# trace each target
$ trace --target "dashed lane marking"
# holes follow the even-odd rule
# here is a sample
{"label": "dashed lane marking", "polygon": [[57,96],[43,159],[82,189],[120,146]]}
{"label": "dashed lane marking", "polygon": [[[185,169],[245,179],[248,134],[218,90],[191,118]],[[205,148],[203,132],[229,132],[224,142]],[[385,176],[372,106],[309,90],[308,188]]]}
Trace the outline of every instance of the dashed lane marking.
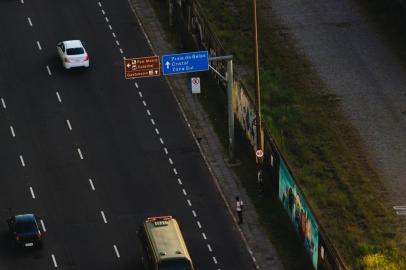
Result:
{"label": "dashed lane marking", "polygon": [[187,197],[187,193],[185,189],[183,187],[182,191],[185,197],[186,195]]}
{"label": "dashed lane marking", "polygon": [[108,17],[105,17],[106,22],[110,22],[109,21]]}
{"label": "dashed lane marking", "polygon": [[138,93],[141,99],[143,96],[141,91],[140,91],[138,91]]}
{"label": "dashed lane marking", "polygon": [[36,198],[35,195],[34,191],[32,187],[29,187],[32,198],[35,199]]}
{"label": "dashed lane marking", "polygon": [[98,3],[99,7],[102,7],[102,5],[100,1]]}
{"label": "dashed lane marking", "polygon": [[138,83],[136,82],[134,83],[137,89],[139,88]]}
{"label": "dashed lane marking", "polygon": [[216,257],[213,256],[212,258],[215,264],[217,265],[218,263]]}
{"label": "dashed lane marking", "polygon": [[21,0],[21,4],[24,4],[24,0]]}
{"label": "dashed lane marking", "polygon": [[27,18],[27,19],[30,26],[31,28],[33,25],[30,17]]}
{"label": "dashed lane marking", "polygon": [[104,222],[105,223],[107,224],[108,223],[106,217],[104,213],[104,211],[100,211],[101,214]]}
{"label": "dashed lane marking", "polygon": [[147,106],[146,101],[144,99],[142,102],[145,107]]}
{"label": "dashed lane marking", "polygon": [[102,9],[101,11],[103,15],[105,15],[105,11]]}
{"label": "dashed lane marking", "polygon": [[46,232],[46,228],[43,220],[41,219],[40,221],[43,231]]}
{"label": "dashed lane marking", "polygon": [[66,121],[66,122],[70,131],[72,130],[72,127],[70,122],[68,118]]}
{"label": "dashed lane marking", "polygon": [[187,202],[190,207],[192,206],[191,202],[188,198],[187,201]]}
{"label": "dashed lane marking", "polygon": [[182,186],[182,182],[180,178],[177,179],[180,186],[181,184]]}
{"label": "dashed lane marking", "polygon": [[95,187],[92,179],[89,178],[89,182],[92,190],[95,191]]}
{"label": "dashed lane marking", "polygon": [[116,254],[117,258],[120,258],[120,254],[116,245],[113,245],[114,250]]}
{"label": "dashed lane marking", "polygon": [[162,138],[159,138],[161,144],[162,144],[163,146],[164,142]]}
{"label": "dashed lane marking", "polygon": [[81,160],[82,159],[83,161],[83,156],[81,151],[80,148],[77,148],[78,153]]}
{"label": "dashed lane marking", "polygon": [[155,131],[158,136],[160,133],[158,129],[156,128],[155,127]]}
{"label": "dashed lane marking", "polygon": [[23,168],[24,167],[26,166],[24,160],[23,156],[21,155],[19,156],[20,160],[21,163]]}
{"label": "dashed lane marking", "polygon": [[57,98],[60,103],[62,102],[59,92],[56,92],[56,94]]}
{"label": "dashed lane marking", "polygon": [[164,147],[164,151],[166,155],[168,155],[168,151],[166,147]]}
{"label": "dashed lane marking", "polygon": [[110,30],[112,30],[112,26],[109,24],[108,26]]}
{"label": "dashed lane marking", "polygon": [[120,46],[120,44],[118,40],[115,40],[116,45],[119,46]]}
{"label": "dashed lane marking", "polygon": [[153,118],[150,119],[150,120],[153,126],[154,124],[155,126],[155,122]]}
{"label": "dashed lane marking", "polygon": [[200,230],[202,227],[202,226],[200,222],[201,221],[197,221],[197,224]]}
{"label": "dashed lane marking", "polygon": [[11,130],[12,137],[15,137],[15,133],[13,127],[14,126],[10,126],[10,130]]}
{"label": "dashed lane marking", "polygon": [[207,244],[208,249],[211,253],[212,251],[212,249],[210,244]]}
{"label": "dashed lane marking", "polygon": [[41,52],[42,48],[39,41],[36,41],[38,48]]}
{"label": "dashed lane marking", "polygon": [[49,75],[50,77],[52,74],[52,73],[48,65],[47,64],[46,68]]}
{"label": "dashed lane marking", "polygon": [[206,233],[202,233],[202,236],[204,240],[207,240],[207,238],[205,234]]}
{"label": "dashed lane marking", "polygon": [[192,213],[195,218],[197,217],[197,215],[195,211],[196,210],[192,210]]}
{"label": "dashed lane marking", "polygon": [[176,176],[178,173],[176,169],[177,168],[173,168],[173,171]]}
{"label": "dashed lane marking", "polygon": [[113,32],[112,31],[112,35],[115,39],[116,38],[116,34]]}
{"label": "dashed lane marking", "polygon": [[58,268],[58,265],[54,254],[51,255],[53,263],[55,268]]}
{"label": "dashed lane marking", "polygon": [[173,162],[171,158],[168,159],[170,164],[173,165]]}
{"label": "dashed lane marking", "polygon": [[149,117],[150,115],[151,117],[151,112],[147,109],[146,111]]}
{"label": "dashed lane marking", "polygon": [[4,99],[2,98],[1,97],[1,102],[4,109],[6,109],[6,104]]}
{"label": "dashed lane marking", "polygon": [[120,54],[123,54],[123,51],[120,47],[119,52],[120,50]]}

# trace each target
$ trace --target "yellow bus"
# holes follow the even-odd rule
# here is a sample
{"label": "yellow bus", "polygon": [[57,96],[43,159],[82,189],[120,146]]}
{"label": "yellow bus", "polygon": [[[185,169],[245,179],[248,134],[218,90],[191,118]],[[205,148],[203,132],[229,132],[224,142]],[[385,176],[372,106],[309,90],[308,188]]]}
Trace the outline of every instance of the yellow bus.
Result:
{"label": "yellow bus", "polygon": [[140,230],[140,238],[142,243],[144,254],[142,258],[143,263],[146,269],[151,270],[194,270],[192,262],[177,221],[171,216],[161,216],[159,217],[149,217],[143,223]]}

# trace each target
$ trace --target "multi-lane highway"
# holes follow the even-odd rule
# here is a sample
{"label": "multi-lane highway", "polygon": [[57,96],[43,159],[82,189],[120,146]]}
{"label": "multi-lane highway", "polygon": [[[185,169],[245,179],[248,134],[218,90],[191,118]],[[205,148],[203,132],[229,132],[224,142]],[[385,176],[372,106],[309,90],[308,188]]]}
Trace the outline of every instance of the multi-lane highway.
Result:
{"label": "multi-lane highway", "polygon": [[[172,215],[180,222],[192,258],[197,269],[254,269],[251,260],[220,197],[188,128],[164,80],[160,77],[127,82],[123,75],[123,57],[136,57],[153,55],[126,0],[39,0],[13,0],[0,2],[0,193],[0,219],[5,221],[12,214],[33,212],[41,217],[41,225],[46,231],[43,249],[12,250],[7,240],[7,223],[0,221],[0,269],[141,269],[141,248],[136,233],[138,227],[147,216]],[[90,68],[65,70],[57,56],[56,45],[60,40],[79,39],[83,41],[90,57]]]}

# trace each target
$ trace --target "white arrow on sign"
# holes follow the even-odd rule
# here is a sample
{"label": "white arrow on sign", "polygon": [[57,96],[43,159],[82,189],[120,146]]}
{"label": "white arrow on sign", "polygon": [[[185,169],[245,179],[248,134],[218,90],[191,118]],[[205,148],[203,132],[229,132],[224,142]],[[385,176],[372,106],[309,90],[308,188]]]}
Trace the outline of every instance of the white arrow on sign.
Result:
{"label": "white arrow on sign", "polygon": [[165,64],[167,68],[168,70],[170,66],[170,62],[168,60]]}
{"label": "white arrow on sign", "polygon": [[128,63],[127,66],[127,68],[130,68],[131,66],[132,65]]}

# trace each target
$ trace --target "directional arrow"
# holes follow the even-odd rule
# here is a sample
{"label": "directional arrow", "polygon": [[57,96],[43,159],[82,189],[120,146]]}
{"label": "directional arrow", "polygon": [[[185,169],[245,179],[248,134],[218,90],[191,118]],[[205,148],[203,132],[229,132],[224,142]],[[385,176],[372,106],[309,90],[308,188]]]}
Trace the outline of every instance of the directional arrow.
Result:
{"label": "directional arrow", "polygon": [[130,68],[131,66],[132,65],[128,63],[127,66],[127,68]]}
{"label": "directional arrow", "polygon": [[170,66],[170,62],[168,60],[165,64],[165,65],[168,70]]}

